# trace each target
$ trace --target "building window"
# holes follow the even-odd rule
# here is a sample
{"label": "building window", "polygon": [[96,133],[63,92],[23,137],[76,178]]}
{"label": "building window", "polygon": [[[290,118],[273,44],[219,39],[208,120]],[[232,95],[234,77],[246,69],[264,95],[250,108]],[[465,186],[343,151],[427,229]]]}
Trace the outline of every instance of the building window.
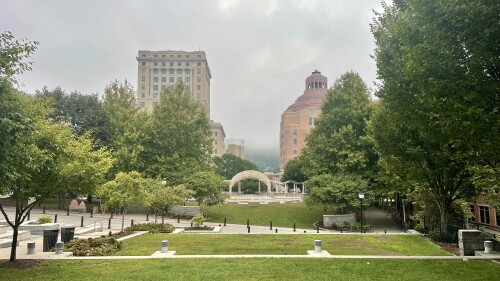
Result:
{"label": "building window", "polygon": [[145,84],[142,84],[141,89],[144,90],[145,88]]}
{"label": "building window", "polygon": [[197,66],[200,67],[201,66],[201,62],[197,62]]}
{"label": "building window", "polygon": [[153,93],[153,98],[157,98],[158,97],[158,93],[156,92]]}
{"label": "building window", "polygon": [[190,77],[185,77],[185,83],[190,83]]}
{"label": "building window", "polygon": [[162,66],[166,66],[166,62],[162,62]]}
{"label": "building window", "polygon": [[189,85],[185,85],[185,89],[186,91],[190,91]]}
{"label": "building window", "polygon": [[145,74],[146,73],[146,69],[142,69],[142,74]]}
{"label": "building window", "polygon": [[161,72],[162,75],[166,75],[167,72],[166,69],[162,69]]}
{"label": "building window", "polygon": [[175,73],[174,69],[169,69],[169,74],[173,75]]}
{"label": "building window", "polygon": [[183,56],[179,55],[178,54],[178,58],[181,58]]}
{"label": "building window", "polygon": [[191,63],[187,62],[186,61],[185,66],[190,66],[190,64]]}
{"label": "building window", "polygon": [[158,82],[158,77],[153,77],[153,82],[156,83]]}
{"label": "building window", "polygon": [[297,144],[298,143],[298,139],[296,138],[293,139],[293,144]]}
{"label": "building window", "polygon": [[201,74],[201,69],[197,69],[197,74]]}
{"label": "building window", "polygon": [[295,128],[293,129],[292,130],[293,135],[298,135],[298,129]]}
{"label": "building window", "polygon": [[500,226],[500,209],[498,208],[495,209],[496,217],[496,225],[499,226]]}
{"label": "building window", "polygon": [[158,90],[158,85],[153,85],[153,90]]}
{"label": "building window", "polygon": [[182,63],[180,62],[178,62],[178,66],[182,66]]}
{"label": "building window", "polygon": [[490,224],[489,207],[490,206],[480,206],[480,210],[479,208],[480,214],[480,223],[489,224]]}
{"label": "building window", "polygon": [[170,77],[169,79],[170,83],[174,83],[175,81],[174,82],[174,77]]}
{"label": "building window", "polygon": [[310,126],[314,125],[314,117],[309,117],[309,125],[312,125]]}
{"label": "building window", "polygon": [[155,58],[157,58],[159,56],[155,54],[154,57]]}
{"label": "building window", "polygon": [[142,66],[146,66],[146,62],[142,62]]}
{"label": "building window", "polygon": [[146,54],[142,54],[142,57],[145,58],[146,56]]}
{"label": "building window", "polygon": [[161,88],[162,91],[166,89],[166,85],[162,85]]}
{"label": "building window", "polygon": [[299,148],[294,147],[293,150],[294,155],[297,155],[299,150],[297,149]]}
{"label": "building window", "polygon": [[185,72],[186,75],[190,75],[190,69],[186,69]]}
{"label": "building window", "polygon": [[161,81],[162,83],[166,83],[166,77],[161,77]]}
{"label": "building window", "polygon": [[197,77],[197,82],[200,83],[201,81],[201,77]]}
{"label": "building window", "polygon": [[154,66],[157,66],[159,64],[156,62],[154,62]]}
{"label": "building window", "polygon": [[197,55],[198,58],[201,58],[201,55]]}
{"label": "building window", "polygon": [[182,77],[178,77],[177,80],[177,82],[182,82]]}
{"label": "building window", "polygon": [[156,75],[159,73],[158,69],[153,69],[153,74],[157,74]]}
{"label": "building window", "polygon": [[166,58],[166,55],[162,55],[162,58]]}
{"label": "building window", "polygon": [[145,93],[143,91],[141,94],[141,98],[145,98]]}
{"label": "building window", "polygon": [[177,75],[182,75],[182,69],[178,69],[177,71]]}
{"label": "building window", "polygon": [[170,62],[170,66],[173,67],[174,65],[174,63],[172,62]]}
{"label": "building window", "polygon": [[140,107],[143,108],[145,107],[145,102],[140,102]]}
{"label": "building window", "polygon": [[201,98],[201,94],[199,93],[197,93],[197,99],[200,99]]}
{"label": "building window", "polygon": [[476,221],[475,217],[474,206],[473,204],[469,204],[469,208],[472,215],[471,220],[472,221]]}
{"label": "building window", "polygon": [[144,82],[145,80],[145,76],[142,76],[141,80]]}
{"label": "building window", "polygon": [[199,85],[197,85],[197,90],[201,90],[201,86]]}

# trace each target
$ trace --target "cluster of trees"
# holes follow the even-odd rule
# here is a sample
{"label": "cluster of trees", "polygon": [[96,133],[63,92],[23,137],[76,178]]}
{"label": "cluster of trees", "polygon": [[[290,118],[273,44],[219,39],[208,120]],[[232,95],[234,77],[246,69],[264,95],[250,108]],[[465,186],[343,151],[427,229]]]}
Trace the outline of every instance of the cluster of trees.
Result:
{"label": "cluster of trees", "polygon": [[[307,138],[307,147],[299,159],[302,174],[309,178],[310,201],[336,209],[343,208],[338,198],[345,202],[346,193],[351,195],[351,206],[355,206],[355,189],[366,187],[378,194],[401,194],[421,206],[426,217],[436,217],[439,230],[443,235],[452,217],[461,212],[463,218],[470,214],[463,203],[482,193],[492,205],[499,206],[500,156],[500,27],[498,23],[500,3],[478,0],[464,2],[456,0],[439,1],[399,0],[390,5],[383,4],[384,12],[376,13],[371,29],[376,41],[374,58],[377,64],[379,84],[375,93],[379,100],[370,101],[366,87],[355,73],[346,73],[338,79],[326,98],[316,127]],[[285,174],[298,163],[292,162],[285,170]]]}
{"label": "cluster of trees", "polygon": [[[96,95],[86,95],[76,92],[67,94],[59,88],[52,90],[45,88],[31,96],[18,90],[15,75],[31,69],[31,63],[25,61],[35,50],[38,43],[25,40],[16,40],[11,33],[5,32],[0,35],[0,194],[10,194],[16,204],[15,217],[8,217],[0,201],[0,210],[14,231],[10,261],[15,261],[18,230],[32,208],[48,197],[58,196],[61,209],[66,194],[96,194],[101,197],[104,208],[111,210],[125,210],[133,202],[142,202],[156,215],[168,205],[181,203],[189,196],[195,197],[198,203],[215,204],[224,200],[222,193],[225,186],[222,177],[217,174],[211,162],[212,145],[210,124],[205,109],[193,100],[182,84],[162,92],[160,101],[150,114],[140,111],[136,105],[134,88],[127,82],[122,83],[115,81],[106,87],[102,98]],[[29,198],[36,199],[28,203]]]}

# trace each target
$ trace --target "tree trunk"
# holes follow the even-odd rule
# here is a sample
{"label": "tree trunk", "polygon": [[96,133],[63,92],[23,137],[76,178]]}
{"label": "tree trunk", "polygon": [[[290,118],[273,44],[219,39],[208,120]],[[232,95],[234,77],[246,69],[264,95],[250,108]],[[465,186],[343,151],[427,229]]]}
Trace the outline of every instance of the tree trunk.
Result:
{"label": "tree trunk", "polygon": [[16,219],[15,227],[13,229],[13,236],[11,252],[10,257],[10,262],[15,262],[17,259],[16,254],[17,248],[18,232],[18,228],[19,226]]}
{"label": "tree trunk", "polygon": [[125,231],[124,230],[124,221],[125,211],[122,211],[122,219],[121,232]]}
{"label": "tree trunk", "polygon": [[448,208],[439,206],[440,216],[440,234],[442,235],[447,232],[447,228],[448,224],[447,222],[448,218]]}
{"label": "tree trunk", "polygon": [[58,196],[58,209],[63,210],[64,208],[65,194],[63,193],[59,193]]}

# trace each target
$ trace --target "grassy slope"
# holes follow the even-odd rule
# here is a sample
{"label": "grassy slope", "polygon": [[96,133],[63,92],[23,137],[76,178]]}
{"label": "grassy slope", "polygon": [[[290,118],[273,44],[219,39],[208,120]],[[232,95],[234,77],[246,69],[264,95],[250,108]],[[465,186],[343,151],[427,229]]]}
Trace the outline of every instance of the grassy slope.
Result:
{"label": "grassy slope", "polygon": [[110,260],[78,261],[53,261],[30,270],[0,269],[0,276],[2,280],[66,280],[75,279],[80,281],[93,280],[238,280],[382,280],[386,281],[397,280],[437,280],[442,281],[455,280],[496,280],[500,274],[500,266],[490,261],[432,260],[371,260],[357,259],[353,260],[309,259],[262,259],[208,259]]}
{"label": "grassy slope", "polygon": [[295,221],[297,228],[306,229],[313,229],[313,223],[322,218],[323,213],[323,209],[318,207],[312,208],[308,208],[302,203],[297,203],[293,204],[271,204],[265,205],[251,204],[247,205],[233,204],[224,204],[207,207],[202,205],[202,212],[209,217],[210,222],[223,223],[225,216],[227,219],[227,223],[234,224],[246,224],[248,218],[251,225],[268,225],[271,219],[273,222],[273,226],[280,227],[287,227],[292,228]]}
{"label": "grassy slope", "polygon": [[301,234],[293,235],[271,234],[205,234],[201,235],[189,234],[148,234],[124,241],[124,248],[116,255],[150,255],[159,250],[161,240],[168,240],[170,245],[168,249],[175,250],[177,255],[240,254],[306,254],[306,251],[314,249],[313,241],[317,239],[322,240],[322,248],[334,255],[422,255],[426,256],[439,255],[449,255],[444,251],[418,236],[408,235],[331,235]]}

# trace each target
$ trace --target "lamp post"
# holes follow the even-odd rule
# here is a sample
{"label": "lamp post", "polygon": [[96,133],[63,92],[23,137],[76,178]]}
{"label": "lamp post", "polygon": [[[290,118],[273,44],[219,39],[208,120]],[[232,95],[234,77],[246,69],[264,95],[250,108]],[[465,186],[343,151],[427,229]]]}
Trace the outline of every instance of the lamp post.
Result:
{"label": "lamp post", "polygon": [[358,195],[360,199],[361,204],[360,208],[361,210],[361,233],[363,233],[363,200],[365,195],[364,194],[364,190],[360,190]]}

